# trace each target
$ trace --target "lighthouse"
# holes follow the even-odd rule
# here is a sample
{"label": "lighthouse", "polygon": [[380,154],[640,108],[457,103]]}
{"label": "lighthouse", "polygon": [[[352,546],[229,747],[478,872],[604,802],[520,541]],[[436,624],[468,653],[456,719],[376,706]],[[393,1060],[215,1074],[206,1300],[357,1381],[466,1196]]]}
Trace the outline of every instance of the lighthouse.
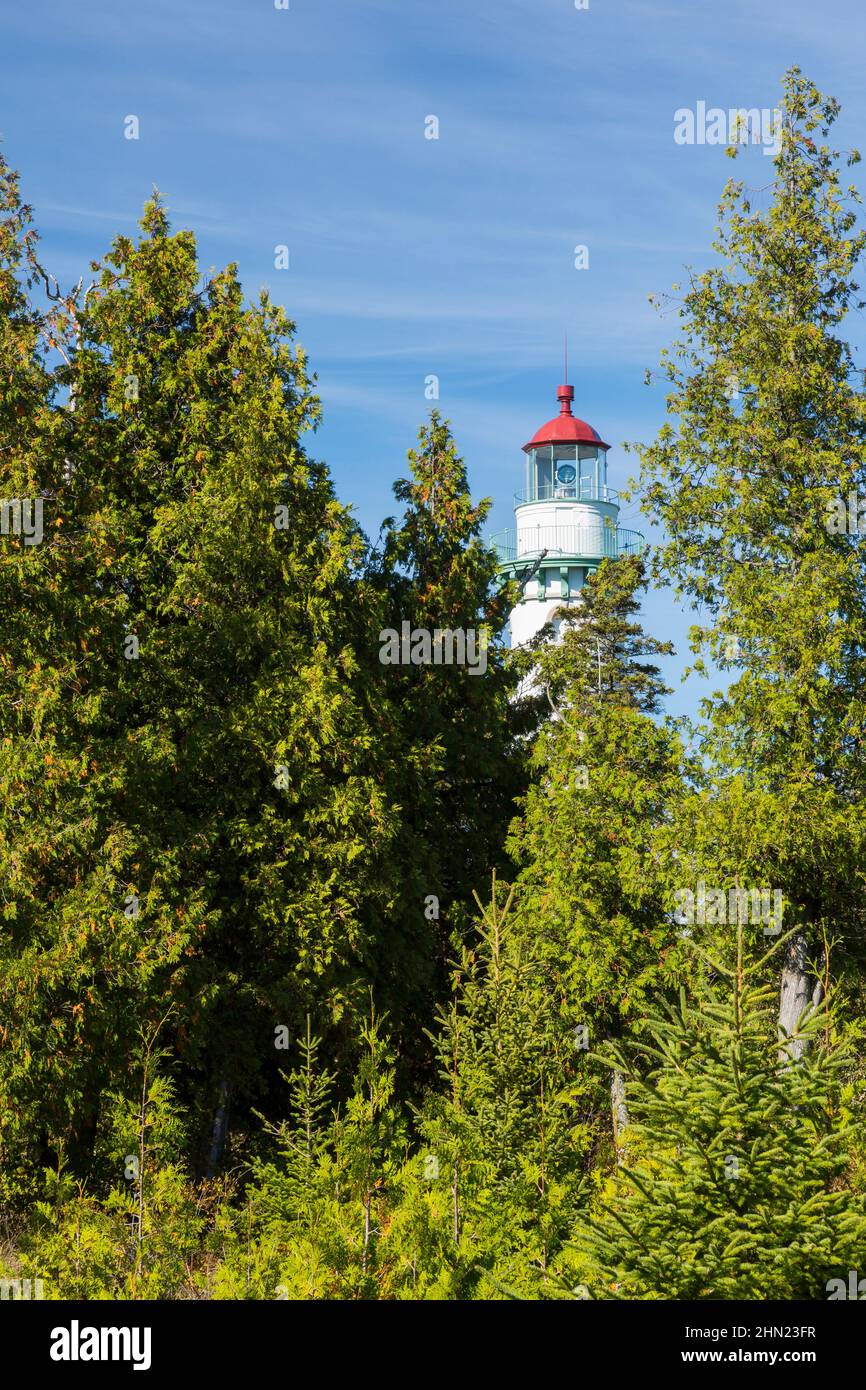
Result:
{"label": "lighthouse", "polygon": [[593,427],[573,414],[574,387],[565,383],[557,388],[559,414],[540,427],[523,449],[525,456],[523,488],[514,498],[515,526],[492,537],[499,559],[500,573],[519,582],[520,596],[510,615],[511,647],[523,646],[549,621],[560,608],[576,603],[588,575],[605,559],[644,551],[643,537],[638,532],[620,529],[618,493],[608,485],[607,458],[609,447]]}

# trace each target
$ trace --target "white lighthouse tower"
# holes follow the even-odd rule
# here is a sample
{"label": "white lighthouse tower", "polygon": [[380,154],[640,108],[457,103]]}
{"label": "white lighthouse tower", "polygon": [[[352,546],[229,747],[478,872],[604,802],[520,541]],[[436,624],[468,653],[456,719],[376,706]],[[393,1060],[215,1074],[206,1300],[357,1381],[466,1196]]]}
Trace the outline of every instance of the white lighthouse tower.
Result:
{"label": "white lighthouse tower", "polygon": [[514,648],[529,641],[558,609],[576,602],[588,574],[595,570],[602,559],[644,550],[642,535],[618,527],[618,494],[607,484],[607,455],[609,448],[592,427],[572,414],[573,386],[565,384],[556,390],[561,413],[543,425],[523,448],[526,458],[523,491],[515,496],[515,527],[492,538],[500,559],[500,572],[519,581],[522,595],[510,615],[511,643]]}

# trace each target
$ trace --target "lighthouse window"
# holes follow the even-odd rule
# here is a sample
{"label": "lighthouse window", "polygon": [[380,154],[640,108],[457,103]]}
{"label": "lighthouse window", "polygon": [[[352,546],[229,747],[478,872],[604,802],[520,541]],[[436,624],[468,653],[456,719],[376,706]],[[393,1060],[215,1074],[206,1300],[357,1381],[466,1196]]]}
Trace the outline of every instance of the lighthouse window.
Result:
{"label": "lighthouse window", "polygon": [[553,446],[552,450],[555,472],[554,480],[555,484],[554,494],[555,498],[574,498],[576,494],[575,486],[577,475],[577,470],[575,465],[577,456],[575,444],[560,444]]}
{"label": "lighthouse window", "polygon": [[597,484],[598,452],[593,446],[580,446],[580,471],[579,494],[580,498],[594,498],[597,494]]}
{"label": "lighthouse window", "polygon": [[541,500],[548,499],[553,495],[553,460],[550,446],[538,448],[534,452],[534,497]]}

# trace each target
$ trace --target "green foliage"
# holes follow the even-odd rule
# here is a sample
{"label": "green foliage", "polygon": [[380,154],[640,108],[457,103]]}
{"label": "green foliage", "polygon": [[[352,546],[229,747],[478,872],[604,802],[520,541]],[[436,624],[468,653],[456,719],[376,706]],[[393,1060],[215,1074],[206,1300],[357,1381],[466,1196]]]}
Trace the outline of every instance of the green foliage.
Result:
{"label": "green foliage", "polygon": [[381,1271],[377,1252],[405,1145],[403,1121],[394,1101],[394,1073],[391,1047],[380,1020],[372,1010],[364,1025],[353,1091],[343,1108],[330,1109],[333,1078],[319,1069],[320,1040],[308,1030],[302,1051],[302,1065],[287,1077],[291,1107],[289,1119],[274,1129],[278,1152],[276,1160],[256,1163],[246,1205],[235,1220],[222,1220],[223,1259],[214,1284],[216,1297],[291,1298],[349,1298],[374,1296]]}
{"label": "green foliage", "polygon": [[477,946],[463,957],[455,973],[453,1004],[440,1015],[437,1050],[442,1087],[420,1118],[419,1130],[427,1144],[422,1157],[431,1182],[451,1198],[438,1204],[442,1233],[450,1235],[451,1295],[489,1297],[490,1286],[478,1283],[479,1266],[533,1296],[562,1247],[579,1204],[590,1131],[576,1098],[586,1054],[577,1049],[574,1032],[541,957],[516,928],[512,891],[502,902],[494,880],[493,895],[478,924]]}
{"label": "green foliage", "polygon": [[405,889],[415,915],[400,922],[401,933],[418,931],[418,908],[432,894],[438,901],[438,916],[427,929],[436,932],[436,995],[441,998],[450,948],[461,939],[473,910],[472,892],[482,891],[492,868],[503,861],[503,843],[515,798],[526,784],[524,745],[516,736],[523,727],[523,713],[513,700],[518,674],[501,642],[509,608],[509,594],[497,580],[496,558],[480,534],[492,502],[473,503],[466,473],[447,422],[434,410],[409,454],[410,476],[394,484],[395,497],[406,507],[400,521],[386,520],[380,550],[370,556],[370,580],[381,592],[381,625],[399,633],[404,622],[410,630],[474,632],[483,663],[378,665],[383,735],[396,740],[394,751],[400,774],[399,796],[405,812],[395,853],[400,855]]}
{"label": "green foliage", "polygon": [[28,264],[26,218],[10,175],[6,181],[7,332],[27,367],[39,486],[21,480],[18,444],[3,453],[4,489],[45,494],[48,536],[42,546],[4,546],[0,591],[4,636],[0,675],[0,864],[5,884],[0,942],[0,997],[7,1044],[0,1055],[1,1133],[7,1183],[24,1184],[63,1149],[75,1173],[93,1172],[101,1095],[125,1087],[135,1033],[170,1011],[172,1052],[188,1119],[187,1154],[196,1170],[210,1169],[214,1116],[227,1102],[250,1124],[252,1103],[275,1093],[276,1070],[262,1064],[278,1026],[297,1037],[309,1007],[324,1019],[343,1082],[371,983],[400,1030],[419,1014],[430,1018],[445,929],[424,915],[426,894],[463,901],[507,814],[507,680],[497,657],[487,706],[477,680],[456,673],[475,705],[463,714],[452,671],[424,672],[424,690],[391,692],[376,639],[391,592],[430,597],[441,569],[441,619],[474,621],[486,603],[501,627],[502,603],[486,598],[494,568],[457,464],[447,508],[464,528],[416,564],[416,579],[397,577],[397,563],[412,563],[425,501],[412,495],[411,517],[389,543],[387,563],[367,562],[365,541],[335,496],[325,467],[306,456],[300,438],[320,416],[303,351],[293,345],[293,324],[266,296],[246,308],[233,266],[200,284],[192,234],[172,234],[158,198],[145,207],[140,241],[117,237],[88,292],[57,312],[50,328],[64,353],[52,379],[33,357],[40,321],[13,272]]}
{"label": "green foliage", "polygon": [[741,954],[733,972],[714,961],[715,977],[688,999],[684,990],[677,1005],[652,1010],[638,1036],[611,1057],[629,1075],[628,1098],[632,1122],[626,1134],[627,1160],[605,1187],[593,1215],[576,1229],[580,1274],[592,1297],[688,1299],[818,1299],[826,1297],[827,1280],[858,1266],[866,1240],[866,1202],[848,1192],[845,1177],[854,1144],[862,1142],[862,1120],[849,1112],[852,1096],[841,1085],[846,1053],[836,1036],[834,1010],[823,1004],[801,1021],[800,1031],[814,1044],[796,1067],[780,1055],[774,1024],[773,991],[757,982],[759,962],[746,967]]}
{"label": "green foliage", "polygon": [[[641,449],[643,497],[648,514],[665,532],[655,558],[655,573],[701,610],[702,622],[691,631],[699,671],[708,653],[731,682],[705,702],[700,752],[711,775],[679,802],[656,847],[672,891],[705,882],[726,891],[746,885],[772,887],[783,895],[785,927],[799,929],[782,972],[782,999],[807,996],[831,983],[829,957],[856,1014],[863,1009],[866,945],[862,868],[866,815],[862,749],[866,578],[862,535],[837,524],[841,499],[866,496],[866,402],[850,345],[842,335],[846,315],[862,307],[856,276],[866,237],[858,220],[859,193],[845,184],[842,157],[826,143],[840,108],[795,67],[785,74],[779,143],[768,200],[759,203],[743,181],[729,181],[721,201],[716,266],[691,276],[678,308],[681,338],[664,358],[669,417],[653,444]],[[730,964],[735,943],[731,923],[713,928],[716,944]],[[851,1072],[862,1077],[864,1064],[854,1057]]]}
{"label": "green foliage", "polygon": [[539,734],[532,751],[533,778],[521,817],[513,824],[509,843],[519,866],[519,914],[523,929],[559,996],[564,1017],[588,1029],[594,1043],[636,1010],[667,980],[676,980],[682,964],[665,907],[667,884],[664,861],[656,850],[657,836],[669,823],[693,770],[674,727],[653,718],[664,690],[655,667],[640,658],[671,649],[644,634],[633,618],[644,573],[640,561],[604,562],[586,587],[579,620],[565,628],[561,644],[540,652],[535,680],[546,688],[556,712]]}
{"label": "green foliage", "polygon": [[[247,305],[234,266],[202,278],[192,232],[173,232],[158,195],[145,206],[139,238],[116,237],[89,284],[65,295],[44,269],[16,175],[0,159],[0,496],[39,499],[45,538],[0,537],[0,1276],[42,1279],[47,1297],[275,1299],[821,1298],[866,1249],[866,1149],[862,1129],[864,925],[863,635],[866,607],[861,537],[831,524],[839,499],[866,490],[866,409],[842,330],[865,240],[826,136],[839,108],[793,68],[786,76],[780,146],[766,208],[733,181],[723,195],[717,266],[691,279],[680,305],[682,337],[667,356],[669,421],[642,454],[644,506],[663,531],[653,573],[703,612],[692,638],[699,668],[708,653],[732,681],[705,703],[696,743],[662,711],[666,691],[654,661],[673,649],[642,630],[643,561],[603,562],[575,606],[520,654],[502,642],[513,589],[502,585],[449,423],[433,412],[394,491],[402,510],[371,547],[306,445],[321,416],[312,376],[289,317],[265,295]],[[780,1040],[774,1008],[782,950],[726,921],[679,929],[676,894],[700,880],[721,887],[778,887],[785,903],[784,984],[813,1002]],[[481,663],[383,663],[383,633],[473,631]]]}
{"label": "green foliage", "polygon": [[124,1176],[99,1200],[60,1163],[56,1170],[46,1170],[31,1223],[20,1246],[22,1276],[42,1279],[46,1298],[191,1298],[205,1285],[201,1243],[207,1225],[206,1210],[219,1195],[195,1191],[184,1170],[181,1153],[184,1130],[170,1078],[158,1071],[165,1055],[153,1050],[154,1038],[143,1040],[139,1078],[141,1087],[138,1107],[112,1096],[105,1108],[106,1148],[115,1158],[115,1171]]}

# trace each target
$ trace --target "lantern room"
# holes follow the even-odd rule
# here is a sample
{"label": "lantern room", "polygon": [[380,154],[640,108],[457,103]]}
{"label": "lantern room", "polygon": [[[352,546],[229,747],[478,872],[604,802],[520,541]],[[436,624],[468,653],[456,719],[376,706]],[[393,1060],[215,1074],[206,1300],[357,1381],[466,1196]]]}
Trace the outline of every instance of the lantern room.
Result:
{"label": "lantern room", "polygon": [[571,385],[561,385],[557,392],[561,413],[539,429],[533,439],[523,446],[526,456],[524,502],[560,500],[609,501],[607,482],[607,452],[610,446],[602,440],[591,426],[573,415],[571,405],[575,392]]}

